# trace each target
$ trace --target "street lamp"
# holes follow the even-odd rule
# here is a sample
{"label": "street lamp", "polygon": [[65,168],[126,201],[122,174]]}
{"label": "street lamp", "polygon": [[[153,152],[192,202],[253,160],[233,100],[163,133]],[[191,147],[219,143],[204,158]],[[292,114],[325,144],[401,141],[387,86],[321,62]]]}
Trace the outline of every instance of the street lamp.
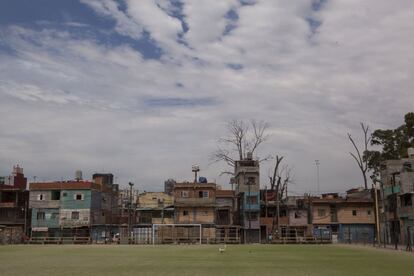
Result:
{"label": "street lamp", "polygon": [[129,207],[129,214],[128,219],[129,217],[128,224],[128,229],[129,243],[132,243],[132,207],[133,195],[132,197],[134,183],[130,182],[129,181],[130,190]]}

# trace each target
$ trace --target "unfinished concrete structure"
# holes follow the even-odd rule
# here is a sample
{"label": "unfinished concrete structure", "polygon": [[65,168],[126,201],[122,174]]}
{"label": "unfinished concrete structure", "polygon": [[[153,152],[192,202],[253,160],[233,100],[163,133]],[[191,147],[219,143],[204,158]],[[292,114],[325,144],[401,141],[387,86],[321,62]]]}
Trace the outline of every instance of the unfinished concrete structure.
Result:
{"label": "unfinished concrete structure", "polygon": [[[276,238],[291,242],[296,242],[312,236],[312,224],[309,212],[309,197],[305,195],[303,196],[289,196],[279,203],[279,217],[277,214],[277,208],[276,193],[275,191],[264,189],[266,190],[261,190],[261,214],[260,218],[261,232],[261,242],[276,242]],[[271,234],[272,241],[268,240]],[[275,233],[279,233],[278,237]]]}
{"label": "unfinished concrete structure", "polygon": [[230,190],[226,190],[216,189],[216,216],[215,220],[216,230],[216,242],[221,243],[240,243],[240,226],[234,224],[237,220],[237,199],[234,191]]}
{"label": "unfinished concrete structure", "polygon": [[174,201],[172,196],[166,193],[162,192],[145,192],[138,195],[138,202],[136,210],[138,221],[133,226],[133,237],[132,242],[136,244],[148,244],[152,243],[152,229],[154,224],[174,224]]}
{"label": "unfinished concrete structure", "polygon": [[407,244],[408,243],[412,244],[414,241],[414,209],[413,205],[414,199],[414,148],[409,148],[407,153],[409,157],[396,160],[388,160],[382,163],[380,172],[381,176],[381,205],[383,208],[381,214],[381,234],[382,240],[386,242]]}
{"label": "unfinished concrete structure", "polygon": [[0,244],[21,243],[25,238],[27,231],[30,227],[30,211],[28,207],[28,203],[29,193],[26,189],[27,179],[24,175],[23,170],[19,165],[13,167],[12,175],[0,177]]}

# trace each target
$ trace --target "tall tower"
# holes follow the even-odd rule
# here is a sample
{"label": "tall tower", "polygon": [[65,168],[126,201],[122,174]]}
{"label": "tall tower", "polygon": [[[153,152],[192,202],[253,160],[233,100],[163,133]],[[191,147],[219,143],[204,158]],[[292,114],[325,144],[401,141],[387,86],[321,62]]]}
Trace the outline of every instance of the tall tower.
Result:
{"label": "tall tower", "polygon": [[235,175],[236,193],[239,198],[239,209],[241,216],[241,223],[244,229],[243,234],[245,244],[246,243],[256,243],[260,242],[260,170],[259,161],[252,159],[252,154],[248,154],[246,159],[237,161],[235,165]]}

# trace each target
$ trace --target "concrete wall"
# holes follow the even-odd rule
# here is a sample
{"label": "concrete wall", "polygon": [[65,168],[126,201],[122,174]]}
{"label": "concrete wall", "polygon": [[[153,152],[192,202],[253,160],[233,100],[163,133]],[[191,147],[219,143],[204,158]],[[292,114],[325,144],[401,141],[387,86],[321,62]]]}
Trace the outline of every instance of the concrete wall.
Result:
{"label": "concrete wall", "polygon": [[307,210],[290,210],[288,211],[289,217],[289,225],[294,226],[303,226],[308,224],[308,214]]}
{"label": "concrete wall", "polygon": [[[348,224],[375,224],[375,215],[374,208],[369,206],[345,206],[347,207],[343,207],[339,208],[337,213],[338,215],[338,221],[339,223]],[[356,216],[353,215],[353,211],[356,211]]]}
{"label": "concrete wall", "polygon": [[[313,223],[320,224],[330,224],[331,222],[331,218],[330,209],[329,205],[314,205],[312,208],[312,215]],[[325,214],[322,216],[319,215],[319,209],[324,210],[325,210]]]}
{"label": "concrete wall", "polygon": [[139,207],[142,208],[156,208],[164,206],[169,206],[173,204],[173,197],[165,193],[161,192],[148,192],[139,195]]}
{"label": "concrete wall", "polygon": [[[215,211],[214,207],[179,207],[181,208],[176,208],[175,217],[175,222],[178,223],[197,223],[206,224],[214,224],[215,218]],[[184,211],[186,211],[189,213],[186,215],[184,215]]]}

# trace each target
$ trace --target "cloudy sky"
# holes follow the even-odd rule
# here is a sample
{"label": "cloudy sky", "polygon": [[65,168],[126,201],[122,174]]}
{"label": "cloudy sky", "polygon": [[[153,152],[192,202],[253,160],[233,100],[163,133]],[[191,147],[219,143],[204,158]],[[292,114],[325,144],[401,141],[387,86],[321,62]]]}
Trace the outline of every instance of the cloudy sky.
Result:
{"label": "cloudy sky", "polygon": [[[225,123],[232,119],[268,121],[271,136],[257,155],[280,154],[293,169],[295,181],[289,189],[294,193],[316,192],[316,174],[315,159],[320,160],[320,191],[338,191],[362,185],[362,178],[348,152],[352,149],[346,137],[348,131],[360,137],[359,121],[367,122],[372,128],[392,128],[401,124],[405,113],[414,110],[414,1],[410,0],[219,0],[58,0],[0,0],[0,175],[8,174],[15,163],[21,164],[30,180],[56,180],[73,178],[75,170],[81,169],[87,179],[95,172],[113,172],[121,186],[132,180],[142,190],[161,190],[165,179],[192,180],[191,164],[200,164],[201,174],[227,188],[228,178],[220,175],[225,164],[211,164],[210,155],[215,150],[218,138],[225,135]],[[262,164],[262,186],[267,185],[269,162]]]}

